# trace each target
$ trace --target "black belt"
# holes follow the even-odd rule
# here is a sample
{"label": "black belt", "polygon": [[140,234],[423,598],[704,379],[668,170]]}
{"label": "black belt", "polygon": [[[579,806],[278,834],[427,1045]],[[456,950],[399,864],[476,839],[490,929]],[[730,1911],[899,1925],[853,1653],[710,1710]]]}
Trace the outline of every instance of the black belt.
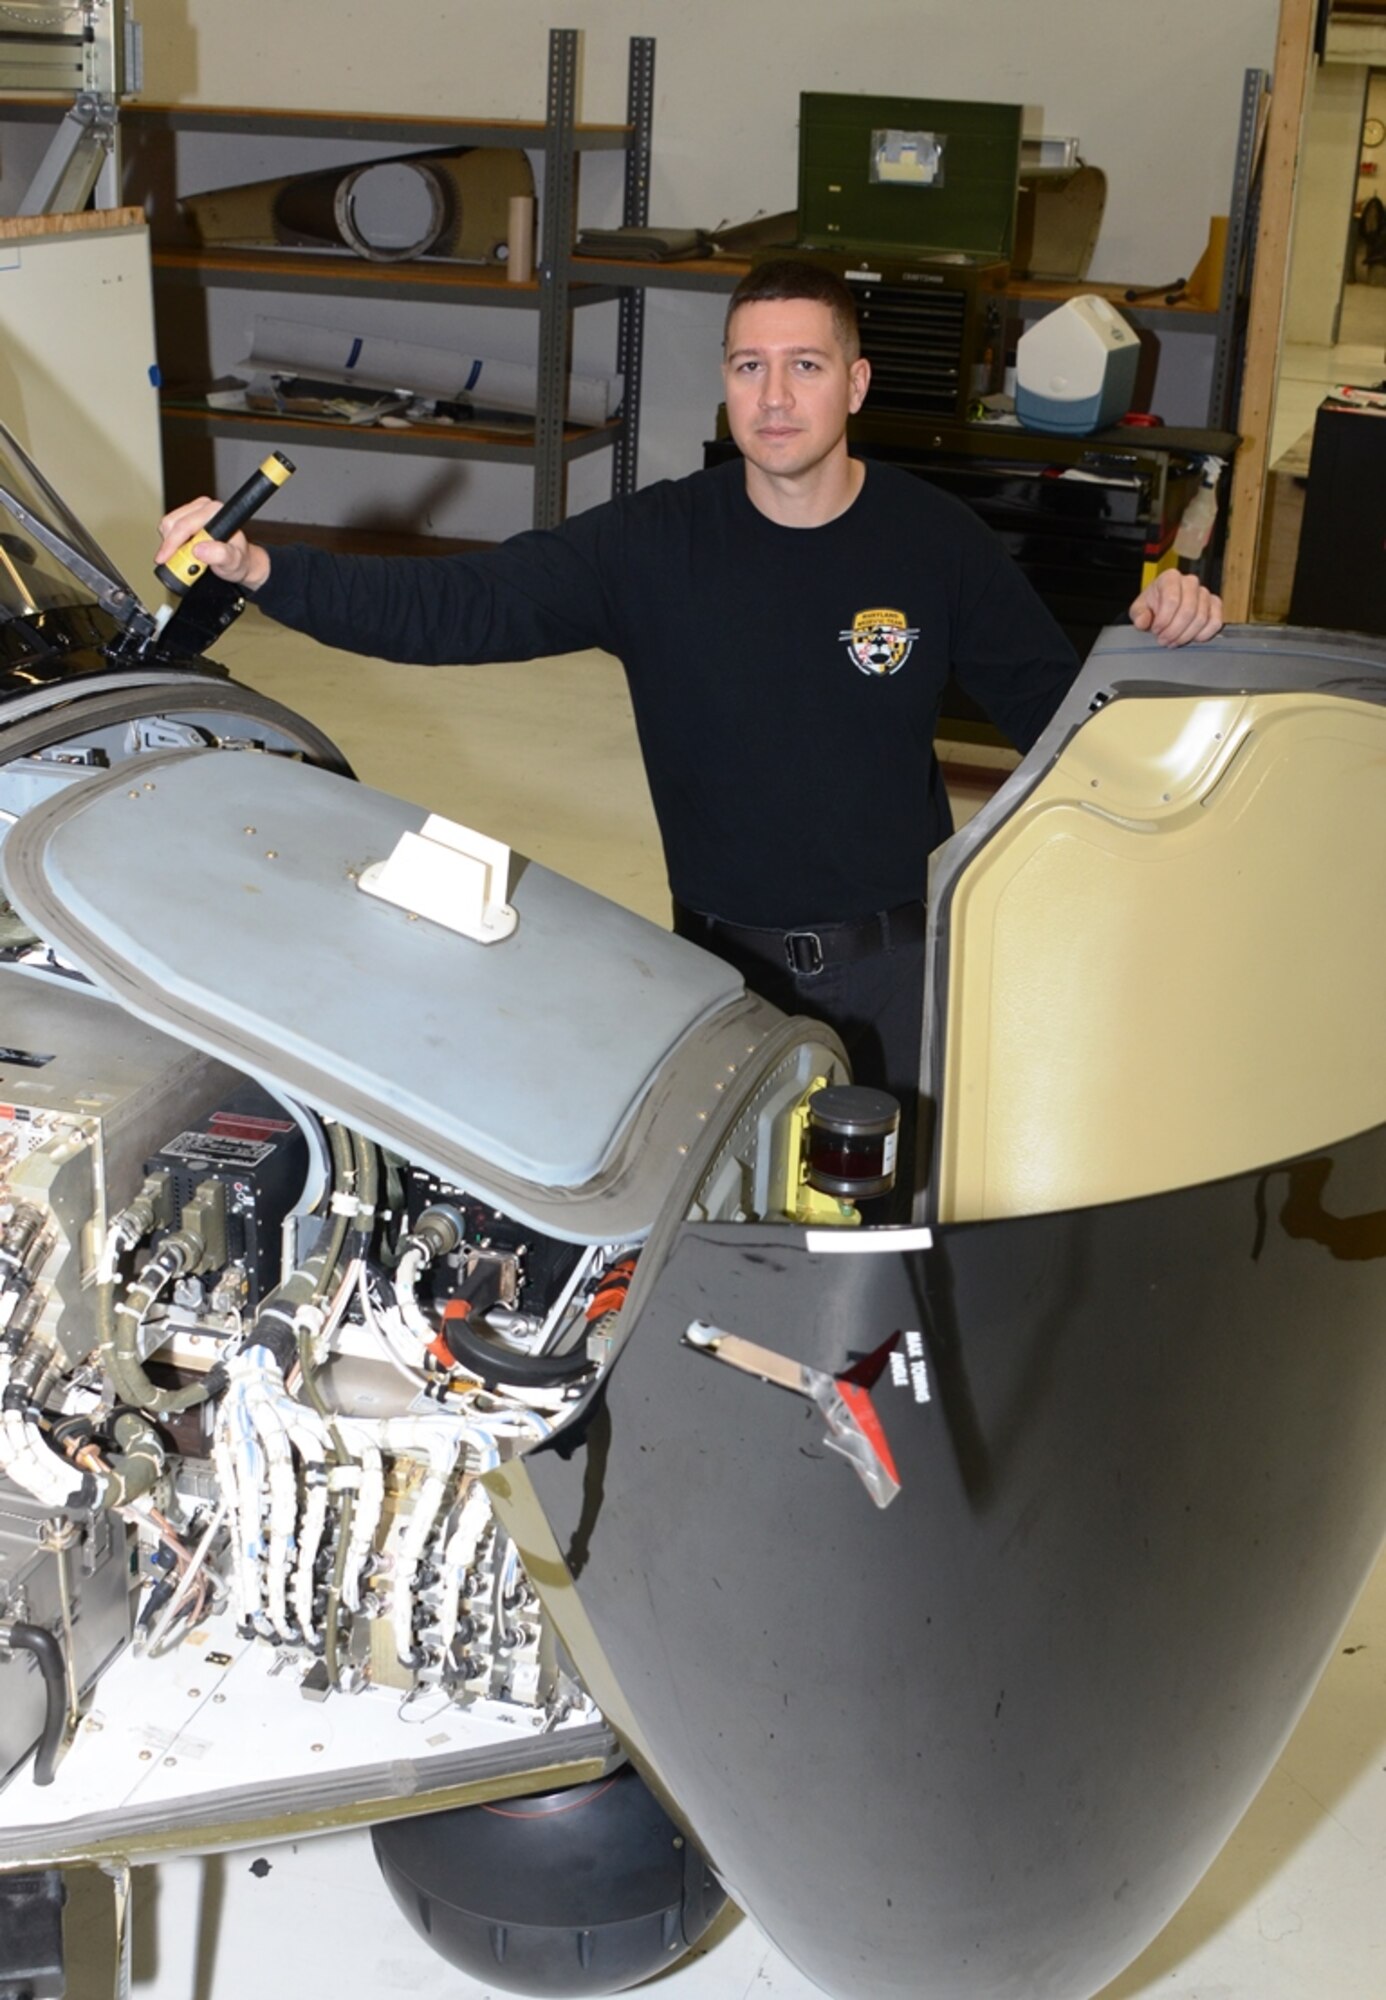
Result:
{"label": "black belt", "polygon": [[676,918],[767,960],[785,964],[792,973],[814,977],[830,966],[859,960],[895,946],[924,939],[927,915],[923,901],[912,901],[856,919],[792,929],[740,925],[675,903]]}

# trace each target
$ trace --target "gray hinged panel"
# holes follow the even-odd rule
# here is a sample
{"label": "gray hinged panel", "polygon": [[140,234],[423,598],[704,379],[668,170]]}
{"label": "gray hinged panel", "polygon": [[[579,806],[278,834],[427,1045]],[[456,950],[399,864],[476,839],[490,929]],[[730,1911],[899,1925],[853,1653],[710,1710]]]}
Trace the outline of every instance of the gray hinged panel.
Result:
{"label": "gray hinged panel", "polygon": [[3,854],[10,894],[32,923],[103,986],[169,1030],[388,1140],[403,1125],[435,1135],[430,1151],[439,1164],[463,1156],[539,1189],[578,1189],[596,1177],[670,1052],[702,1022],[742,996],[741,980],[719,960],[542,867],[513,856],[510,895],[519,923],[508,940],[485,946],[360,892],[355,876],[425,820],[422,809],[302,764],[265,755],[196,750],[143,760],[139,784],[120,771],[75,786],[13,828]]}

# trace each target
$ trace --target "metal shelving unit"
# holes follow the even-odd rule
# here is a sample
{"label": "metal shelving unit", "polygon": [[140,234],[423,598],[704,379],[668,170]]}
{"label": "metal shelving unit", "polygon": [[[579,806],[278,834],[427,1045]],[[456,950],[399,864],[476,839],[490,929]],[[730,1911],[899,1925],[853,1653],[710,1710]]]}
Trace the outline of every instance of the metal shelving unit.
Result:
{"label": "metal shelving unit", "polygon": [[[579,123],[576,116],[579,31],[561,28],[550,32],[546,106],[543,121],[483,120],[141,103],[124,105],[121,120],[133,131],[378,141],[419,149],[459,145],[515,148],[539,153],[544,163],[540,258],[534,281],[511,285],[502,270],[428,261],[374,264],[351,255],[258,249],[155,250],[152,271],[159,287],[226,288],[314,296],[373,298],[529,311],[538,318],[538,395],[533,441],[462,426],[416,425],[407,430],[349,428],[211,410],[170,395],[163,410],[167,432],[280,441],[290,433],[311,444],[533,466],[533,525],[547,528],[563,518],[567,464],[596,451],[612,451],[612,492],[634,491],[638,450],[645,272],[631,271],[609,279],[573,266],[579,163],[585,153],[620,151],[627,155],[623,223],[647,221],[655,43],[651,37],[630,42],[627,121],[620,125]],[[611,423],[588,429],[565,422],[573,310],[620,300],[616,366],[625,379],[622,411]],[[5,116],[52,117],[60,102],[6,105]]]}
{"label": "metal shelving unit", "polygon": [[1250,300],[1252,269],[1259,212],[1259,141],[1268,109],[1270,77],[1263,69],[1249,69],[1245,72],[1229,216],[1229,226],[1217,319],[1217,342],[1210,395],[1209,422],[1230,426],[1236,421],[1240,399],[1243,327]]}
{"label": "metal shelving unit", "polygon": [[[543,155],[544,189],[538,269],[533,282],[510,285],[502,271],[432,260],[376,265],[352,255],[256,249],[154,250],[154,276],[160,288],[228,288],[322,297],[377,298],[534,312],[538,319],[538,405],[533,443],[463,427],[416,426],[408,431],[293,427],[317,444],[533,465],[533,525],[552,526],[564,516],[566,465],[594,451],[612,451],[612,492],[631,493],[637,478],[646,289],[728,294],[749,266],[735,258],[712,258],[656,264],[574,256],[578,170],[583,153],[620,151],[626,155],[622,223],[647,224],[654,86],[654,38],[630,40],[625,124],[581,124],[576,117],[579,31],[559,28],[550,32],[545,118],[539,121],[393,116],[278,109],[126,103],[120,119],[136,130],[387,142],[404,148],[467,145],[520,148]],[[1118,285],[1013,283],[1007,296],[1014,313],[1036,317],[1080,290],[1104,291],[1137,326],[1212,335],[1214,362],[1208,422],[1223,427],[1233,398],[1254,222],[1253,157],[1264,79],[1260,71],[1247,74],[1222,293],[1217,309],[1126,302]],[[609,424],[588,431],[563,422],[574,310],[619,301],[616,367],[625,380],[621,414]],[[194,409],[185,402],[170,402],[165,422],[184,431],[262,439],[282,433],[285,421]],[[4,118],[52,118],[64,109],[64,99],[4,100]]]}
{"label": "metal shelving unit", "polygon": [[[355,450],[385,449],[434,457],[537,466],[536,444],[527,437],[513,437],[463,425],[411,424],[407,430],[381,430],[317,422],[288,415],[223,412],[173,395],[163,399],[162,418],[166,436],[176,431],[208,437],[231,436],[281,444],[292,438],[301,446]],[[618,418],[603,426],[565,426],[556,453],[562,464],[616,446],[623,435],[623,422]]]}

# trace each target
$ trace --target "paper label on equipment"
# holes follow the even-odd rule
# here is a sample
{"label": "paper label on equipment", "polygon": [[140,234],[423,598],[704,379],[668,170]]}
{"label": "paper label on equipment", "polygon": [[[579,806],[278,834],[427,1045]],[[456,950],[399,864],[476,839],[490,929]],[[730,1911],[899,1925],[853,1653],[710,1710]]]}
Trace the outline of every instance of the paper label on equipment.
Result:
{"label": "paper label on equipment", "polygon": [[193,1162],[231,1169],[247,1170],[258,1165],[277,1150],[275,1144],[235,1138],[226,1135],[201,1132],[184,1132],[160,1148],[161,1152]]}

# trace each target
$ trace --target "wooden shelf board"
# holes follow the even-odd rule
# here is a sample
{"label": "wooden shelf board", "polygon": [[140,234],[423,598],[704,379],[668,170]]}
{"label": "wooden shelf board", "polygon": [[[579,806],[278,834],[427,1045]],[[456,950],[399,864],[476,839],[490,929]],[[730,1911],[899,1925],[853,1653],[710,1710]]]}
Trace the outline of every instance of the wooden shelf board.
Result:
{"label": "wooden shelf board", "polygon": [[1133,302],[1126,299],[1125,283],[1011,278],[1006,289],[1006,298],[1016,306],[1061,304],[1081,296],[1096,295],[1106,300],[1137,324],[1162,324],[1166,326],[1183,326],[1192,331],[1210,330],[1217,325],[1218,313],[1194,298],[1182,299],[1172,305],[1165,304],[1162,292]]}
{"label": "wooden shelf board", "polygon": [[89,210],[52,214],[0,218],[0,240],[10,241],[34,240],[56,236],[75,236],[145,227],[145,215],[141,208],[131,206],[104,210]]}
{"label": "wooden shelf board", "polygon": [[[484,119],[386,115],[361,112],[154,102],[134,99],[121,101],[120,118],[135,125],[161,126],[168,130],[213,131],[369,141],[433,147],[467,144],[544,150],[547,126],[540,120]],[[579,151],[623,150],[630,144],[631,126],[580,122],[573,127],[573,147]],[[71,109],[70,95],[0,95],[0,107],[8,117],[43,118]]]}
{"label": "wooden shelf board", "polygon": [[[301,448],[315,445],[330,448],[426,452],[430,455],[527,464],[534,459],[536,448],[533,437],[513,437],[458,425],[412,424],[403,429],[338,425],[271,413],[219,411],[178,396],[175,391],[160,401],[164,423],[204,435],[226,435],[280,442],[292,437]],[[566,462],[614,445],[623,431],[620,417],[595,427],[566,426],[563,437],[563,456]]]}
{"label": "wooden shelf board", "polygon": [[570,268],[574,285],[590,284],[621,288],[650,288],[730,293],[752,267],[747,259],[728,257],[670,260],[624,260],[573,255]]}
{"label": "wooden shelf board", "polygon": [[[537,279],[510,284],[502,266],[485,266],[425,258],[381,264],[348,253],[318,252],[257,246],[154,250],[152,261],[156,279],[167,283],[386,297],[440,298],[496,308],[537,309],[541,293]],[[574,306],[604,303],[616,296],[615,288],[577,280],[571,295]]]}

